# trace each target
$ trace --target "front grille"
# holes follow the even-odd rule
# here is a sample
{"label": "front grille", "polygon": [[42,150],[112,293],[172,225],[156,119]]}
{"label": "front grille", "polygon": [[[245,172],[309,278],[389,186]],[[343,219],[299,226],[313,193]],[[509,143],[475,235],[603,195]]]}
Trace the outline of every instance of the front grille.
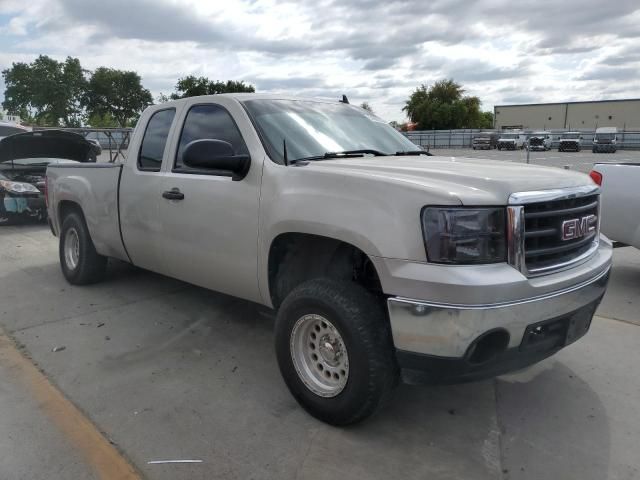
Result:
{"label": "front grille", "polygon": [[[524,255],[526,268],[530,272],[553,269],[554,266],[565,264],[576,259],[591,249],[598,238],[598,218],[599,194],[595,194],[581,197],[527,204],[524,208]],[[573,220],[579,220],[590,215],[596,216],[586,224],[595,226],[594,230],[576,238],[563,240],[563,222]]]}

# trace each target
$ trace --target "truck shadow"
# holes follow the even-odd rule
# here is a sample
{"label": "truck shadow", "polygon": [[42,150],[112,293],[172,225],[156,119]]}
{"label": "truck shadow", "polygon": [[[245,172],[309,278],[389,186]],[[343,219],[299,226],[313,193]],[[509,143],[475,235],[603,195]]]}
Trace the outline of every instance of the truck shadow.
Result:
{"label": "truck shadow", "polygon": [[[112,263],[106,284],[69,288],[52,263],[28,271],[50,285],[51,291],[40,300],[55,302],[55,313],[61,320],[19,331],[17,338],[40,365],[77,405],[89,414],[142,469],[147,456],[161,456],[176,450],[206,460],[209,477],[261,478],[474,479],[508,479],[550,478],[599,480],[607,476],[610,442],[607,418],[597,393],[563,364],[550,358],[540,369],[489,381],[453,386],[429,387],[400,385],[388,405],[368,421],[346,428],[335,428],[317,421],[302,410],[291,396],[280,377],[273,349],[273,314],[258,305],[209,291],[116,262]],[[25,316],[37,306],[25,304],[15,312]],[[51,354],[51,345],[66,345],[65,352]],[[23,269],[6,277],[8,282]]]}
{"label": "truck shadow", "polygon": [[503,453],[503,469],[508,470],[510,479],[535,479],[546,478],[592,480],[600,480],[608,477],[611,444],[609,419],[597,392],[586,382],[559,360],[552,358],[540,364],[518,374],[501,377],[496,383],[498,419],[503,435],[501,442]]}

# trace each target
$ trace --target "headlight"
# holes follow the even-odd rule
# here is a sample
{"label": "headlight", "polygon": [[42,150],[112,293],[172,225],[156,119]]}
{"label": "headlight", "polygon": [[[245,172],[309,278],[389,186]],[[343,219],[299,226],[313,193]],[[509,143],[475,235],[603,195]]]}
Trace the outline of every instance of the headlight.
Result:
{"label": "headlight", "polygon": [[506,261],[506,213],[504,208],[467,208],[427,207],[422,210],[422,224],[428,260],[435,263],[460,264],[478,264],[502,262]]}
{"label": "headlight", "polygon": [[12,193],[39,193],[39,190],[34,186],[30,184],[26,183],[18,182],[14,182],[6,180],[0,180],[0,187],[2,187],[6,190]]}

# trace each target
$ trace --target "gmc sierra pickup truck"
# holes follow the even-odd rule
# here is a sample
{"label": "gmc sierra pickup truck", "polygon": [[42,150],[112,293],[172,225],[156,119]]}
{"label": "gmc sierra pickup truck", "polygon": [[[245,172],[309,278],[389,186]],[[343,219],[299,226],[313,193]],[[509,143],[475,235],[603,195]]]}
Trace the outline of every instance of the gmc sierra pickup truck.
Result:
{"label": "gmc sierra pickup truck", "polygon": [[48,207],[52,231],[58,236],[61,271],[72,285],[100,281],[109,257],[276,309],[275,350],[281,373],[292,394],[309,413],[333,425],[359,422],[377,409],[399,381],[441,383],[468,381],[519,369],[546,358],[585,334],[607,285],[613,247],[599,232],[599,189],[586,174],[499,161],[429,156],[377,117],[344,101],[335,102],[251,94],[229,94],[184,99],[153,106],[144,111],[132,136],[127,159],[121,164],[50,165],[47,175]]}

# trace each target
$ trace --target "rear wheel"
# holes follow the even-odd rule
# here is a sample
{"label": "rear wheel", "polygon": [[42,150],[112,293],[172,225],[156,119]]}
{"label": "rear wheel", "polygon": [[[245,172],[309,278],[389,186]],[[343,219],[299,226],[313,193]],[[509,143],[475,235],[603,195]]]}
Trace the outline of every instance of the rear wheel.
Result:
{"label": "rear wheel", "polygon": [[60,234],[59,255],[62,272],[69,283],[79,285],[94,283],[101,281],[105,273],[108,258],[98,254],[92,241],[83,216],[77,212],[73,212],[64,217]]}
{"label": "rear wheel", "polygon": [[327,279],[317,279],[308,281],[297,287],[286,297],[279,310],[276,325],[276,352],[281,373],[290,391],[303,408],[316,418],[334,425],[346,425],[361,421],[375,412],[384,402],[397,382],[398,374],[387,319],[379,301],[362,287],[352,282]]}

